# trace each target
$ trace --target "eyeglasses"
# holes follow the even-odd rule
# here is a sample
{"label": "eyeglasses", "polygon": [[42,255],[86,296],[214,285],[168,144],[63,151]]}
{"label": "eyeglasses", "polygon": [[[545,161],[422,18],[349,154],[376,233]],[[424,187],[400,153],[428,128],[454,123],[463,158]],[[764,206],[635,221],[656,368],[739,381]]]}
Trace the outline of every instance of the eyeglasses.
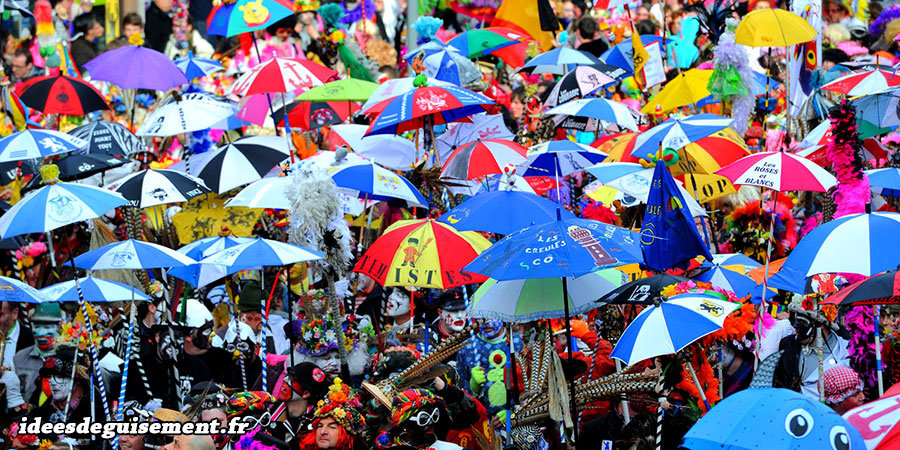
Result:
{"label": "eyeglasses", "polygon": [[271,415],[269,411],[266,411],[258,418],[251,416],[246,416],[245,421],[252,424],[251,429],[257,427],[266,428],[272,421]]}
{"label": "eyeglasses", "polygon": [[225,350],[230,353],[233,353],[236,349],[241,351],[243,353],[248,353],[250,348],[248,342],[241,341],[236,343],[229,343],[225,346]]}
{"label": "eyeglasses", "polygon": [[434,410],[430,413],[425,411],[421,411],[417,414],[413,416],[410,416],[409,420],[414,423],[415,423],[421,427],[425,427],[435,423],[440,419],[440,411],[438,408],[434,408]]}

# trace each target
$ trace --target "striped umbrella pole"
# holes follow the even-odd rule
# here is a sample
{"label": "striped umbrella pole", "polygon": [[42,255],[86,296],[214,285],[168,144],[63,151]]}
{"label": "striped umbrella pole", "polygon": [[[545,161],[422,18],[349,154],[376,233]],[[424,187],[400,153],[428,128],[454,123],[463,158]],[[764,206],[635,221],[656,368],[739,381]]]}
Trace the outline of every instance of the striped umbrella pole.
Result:
{"label": "striped umbrella pole", "polygon": [[663,394],[664,390],[664,377],[661,372],[659,382],[660,390],[658,399],[657,410],[657,418],[656,441],[656,450],[662,450],[662,442],[663,422],[664,414],[663,403],[666,399],[666,396]]}
{"label": "striped umbrella pole", "polygon": [[[130,319],[128,327],[127,339],[125,353],[125,357],[122,374],[116,417],[116,421],[122,421],[123,417],[123,406],[125,402],[126,390],[129,373],[129,367],[131,358],[133,335],[134,337],[134,326],[136,319],[136,309],[134,295],[134,287],[132,286],[132,300],[130,310]],[[132,270],[132,284],[134,275]]]}
{"label": "striped umbrella pole", "polygon": [[[262,371],[261,370],[262,390],[267,392],[267,380],[266,345],[266,334],[268,305],[268,301],[265,306],[261,305],[262,309],[261,313],[262,317],[260,354]],[[261,292],[264,288],[264,268],[260,268],[260,282]],[[271,295],[268,299],[271,300]]]}
{"label": "striped umbrella pole", "polygon": [[[248,391],[247,382],[247,378],[245,364],[244,355],[238,346],[235,350],[239,353],[239,363],[241,375],[242,386],[244,391]],[[241,332],[240,327],[240,321],[236,316],[237,339],[238,345],[242,342]]]}
{"label": "striped umbrella pole", "polygon": [[89,316],[80,283],[76,274],[75,280],[77,293],[79,298],[79,303],[84,317],[84,321],[90,335],[88,335],[93,369],[94,374],[97,379],[97,384],[100,391],[101,399],[103,403],[103,411],[106,417],[107,421],[111,419],[111,415],[109,409],[107,393],[100,369],[99,358],[97,349],[93,339],[93,325]]}

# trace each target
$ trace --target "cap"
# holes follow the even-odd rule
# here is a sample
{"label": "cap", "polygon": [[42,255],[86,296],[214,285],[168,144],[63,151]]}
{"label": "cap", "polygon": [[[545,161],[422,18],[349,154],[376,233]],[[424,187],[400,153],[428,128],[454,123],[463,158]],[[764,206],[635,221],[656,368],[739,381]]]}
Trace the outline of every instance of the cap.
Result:
{"label": "cap", "polygon": [[261,309],[262,290],[259,282],[255,280],[250,280],[242,287],[238,303],[238,310],[241,312],[255,311],[259,312]]}
{"label": "cap", "polygon": [[458,311],[466,309],[465,299],[460,289],[449,289],[442,292],[438,297],[436,304],[437,308],[446,311]]}
{"label": "cap", "polygon": [[289,369],[290,375],[292,380],[298,382],[303,389],[311,394],[314,399],[318,399],[322,397],[327,390],[332,381],[328,377],[316,364],[309,362],[303,362],[295,365]]}
{"label": "cap", "polygon": [[62,315],[59,303],[53,302],[39,303],[33,311],[31,317],[31,322],[46,323],[58,323],[62,321]]}
{"label": "cap", "polygon": [[862,390],[862,382],[858,374],[851,368],[844,366],[833,366],[825,371],[823,375],[825,402],[829,404],[839,403],[858,392]]}

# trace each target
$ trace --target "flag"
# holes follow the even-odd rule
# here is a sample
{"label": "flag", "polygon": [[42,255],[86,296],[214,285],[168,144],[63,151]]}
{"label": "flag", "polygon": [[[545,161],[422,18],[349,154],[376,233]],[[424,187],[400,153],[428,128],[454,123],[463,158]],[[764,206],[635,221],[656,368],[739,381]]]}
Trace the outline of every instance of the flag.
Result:
{"label": "flag", "polygon": [[[556,30],[545,30],[553,24],[549,17],[542,17],[540,3],[548,0],[505,0],[501,4],[491,24],[492,27],[501,27],[523,32],[533,38],[541,44],[542,51],[547,51],[553,48],[555,34],[563,30],[556,20]],[[552,7],[546,9],[552,12]]]}
{"label": "flag", "polygon": [[652,179],[646,208],[646,212],[641,231],[641,246],[646,266],[657,271],[664,271],[699,255],[711,260],[712,258],[700,235],[694,220],[687,207],[676,182],[663,161],[658,161]]}
{"label": "flag", "polygon": [[639,34],[633,26],[631,38],[633,49],[633,60],[635,77],[639,77],[640,71],[649,59],[649,55],[644,47]]}
{"label": "flag", "polygon": [[789,60],[790,92],[790,114],[795,117],[801,114],[805,102],[809,96],[813,95],[818,83],[815,74],[821,60],[822,48],[822,30],[823,26],[822,13],[822,3],[815,0],[799,0],[792,3],[792,12],[805,19],[815,29],[819,32],[813,41],[791,46],[788,55]]}

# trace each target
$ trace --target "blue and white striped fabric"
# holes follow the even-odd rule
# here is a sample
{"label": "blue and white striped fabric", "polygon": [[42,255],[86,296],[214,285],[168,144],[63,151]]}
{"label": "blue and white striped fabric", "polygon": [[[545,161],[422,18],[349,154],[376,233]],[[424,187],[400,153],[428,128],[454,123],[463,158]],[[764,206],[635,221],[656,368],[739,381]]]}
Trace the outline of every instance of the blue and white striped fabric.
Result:
{"label": "blue and white striped fabric", "polygon": [[262,238],[257,238],[248,242],[219,251],[202,259],[198,263],[223,266],[227,267],[228,274],[258,266],[283,266],[306,261],[318,260],[324,258],[323,253],[305,248],[300,246]]}
{"label": "blue and white striped fabric", "polygon": [[80,184],[59,182],[42,188],[28,195],[10,208],[0,219],[0,235],[3,239],[29,233],[43,233],[66,225],[96,218],[117,207],[125,205],[128,201],[119,194],[106,189]]}
{"label": "blue and white striped fabric", "polygon": [[80,268],[88,270],[129,269],[134,270],[160,268],[166,268],[182,266],[197,262],[182,254],[161,245],[130,239],[125,241],[109,244],[78,256],[74,260],[75,265]]}
{"label": "blue and white striped fabric", "polygon": [[890,167],[886,168],[868,170],[864,171],[868,177],[870,185],[874,192],[884,195],[894,197],[900,197],[900,168]]}
{"label": "blue and white striped fabric", "polygon": [[42,303],[49,300],[45,294],[29,285],[19,280],[7,277],[0,276],[0,302],[13,302],[36,303]]}
{"label": "blue and white striped fabric", "polygon": [[215,253],[235,246],[253,241],[252,238],[229,236],[218,236],[199,239],[188,244],[177,250],[179,252],[195,260],[199,260]]}
{"label": "blue and white striped fabric", "polygon": [[869,276],[885,271],[896,270],[900,262],[900,220],[899,213],[863,213],[845,216],[820,225],[804,236],[787,258],[781,270],[792,269],[802,276],[807,277],[821,273],[853,273]]}
{"label": "blue and white striped fabric", "polygon": [[542,143],[529,147],[527,154],[527,160],[519,165],[527,168],[521,176],[548,176],[553,177],[564,176],[581,171],[600,163],[607,158],[607,154],[595,148],[566,140],[559,140]]}
{"label": "blue and white striped fabric", "polygon": [[224,70],[224,68],[220,62],[212,59],[196,57],[190,54],[186,57],[180,58],[174,61],[176,67],[185,74],[189,80],[202,77],[220,71]]}
{"label": "blue and white striped fabric", "polygon": [[713,114],[705,113],[682,118],[676,118],[670,119],[638,135],[635,139],[634,151],[630,154],[635,157],[646,159],[648,154],[655,154],[661,149],[671,148],[677,150],[691,143],[708,136],[729,126],[732,119]]}
{"label": "blue and white striped fabric", "polygon": [[368,197],[369,200],[382,200],[397,199],[404,200],[411,206],[424,206],[429,203],[424,197],[406,178],[373,163],[368,164],[356,164],[344,166],[330,167],[326,170],[338,187],[354,190],[360,192],[359,198]]}
{"label": "blue and white striped fabric", "polygon": [[59,155],[83,148],[87,145],[87,141],[71,135],[52,130],[38,129],[28,129],[10,135],[0,140],[0,162],[18,161]]}
{"label": "blue and white striped fabric", "polygon": [[721,296],[704,293],[687,293],[675,296],[657,306],[651,306],[640,313],[624,332],[611,353],[611,358],[619,359],[627,366],[652,357],[676,353],[700,338],[721,329],[727,316],[741,305],[723,300]]}
{"label": "blue and white striped fabric", "polygon": [[[80,285],[84,299],[89,302],[108,302],[138,300],[150,300],[148,296],[141,291],[124,284],[88,276],[79,279]],[[49,301],[60,302],[75,302],[79,301],[75,280],[70,280],[46,287],[40,291]]]}
{"label": "blue and white striped fabric", "polygon": [[518,70],[530,73],[551,73],[559,75],[566,73],[567,70],[579,65],[594,65],[602,63],[599,59],[589,53],[566,47],[560,47],[538,55],[533,58]]}
{"label": "blue and white striped fabric", "polygon": [[[696,280],[710,283],[713,287],[717,287],[729,291],[734,292],[738,298],[743,298],[754,293],[757,283],[749,277],[741,273],[728,269],[722,267],[718,265],[714,265],[711,269],[700,274],[695,277]],[[756,294],[761,295],[761,290]]]}
{"label": "blue and white striped fabric", "polygon": [[602,98],[589,98],[569,101],[553,108],[547,111],[546,114],[551,115],[559,115],[581,117],[599,120],[609,123],[615,124],[633,131],[638,131],[638,126],[634,116],[639,114],[620,102],[616,102]]}
{"label": "blue and white striped fabric", "polygon": [[202,264],[198,262],[184,266],[174,267],[168,270],[167,274],[184,281],[196,288],[201,288],[221,279],[228,275],[227,267],[213,264]]}

